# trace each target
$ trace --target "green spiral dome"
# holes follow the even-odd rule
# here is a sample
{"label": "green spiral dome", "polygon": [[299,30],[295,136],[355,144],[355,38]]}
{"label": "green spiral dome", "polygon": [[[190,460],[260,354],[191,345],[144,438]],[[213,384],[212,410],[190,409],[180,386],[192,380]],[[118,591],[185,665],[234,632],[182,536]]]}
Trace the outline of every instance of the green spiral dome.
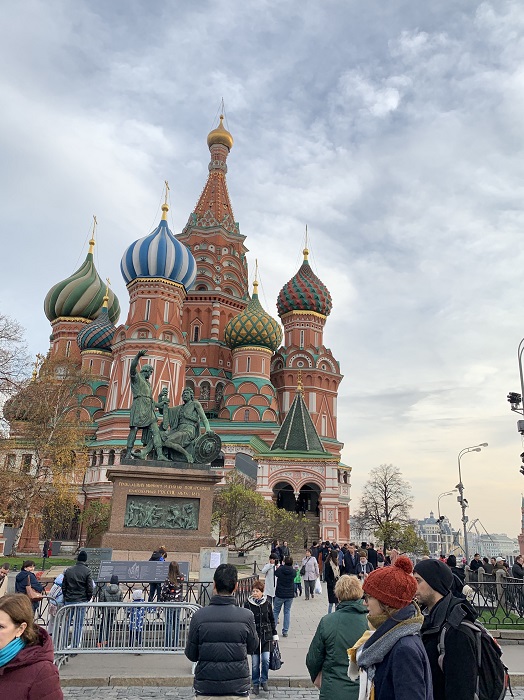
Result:
{"label": "green spiral dome", "polygon": [[[60,317],[78,317],[92,320],[98,317],[102,309],[106,288],[95,267],[91,248],[84,262],[76,272],[66,279],[55,284],[47,293],[44,303],[44,310],[47,317],[51,322]],[[113,292],[109,289],[108,314],[113,325],[118,321],[120,310],[118,299]]]}

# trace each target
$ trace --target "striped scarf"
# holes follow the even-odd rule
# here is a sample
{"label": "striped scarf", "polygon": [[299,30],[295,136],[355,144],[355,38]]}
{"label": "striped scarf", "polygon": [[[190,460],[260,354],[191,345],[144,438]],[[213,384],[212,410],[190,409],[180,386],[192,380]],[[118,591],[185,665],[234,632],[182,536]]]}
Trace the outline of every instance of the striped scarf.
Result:
{"label": "striped scarf", "polygon": [[417,604],[411,604],[394,614],[396,618],[390,618],[380,626],[359,650],[356,657],[358,665],[362,672],[360,679],[360,692],[359,699],[374,700],[374,680],[376,668],[399,640],[404,637],[419,634],[423,621],[423,617]]}

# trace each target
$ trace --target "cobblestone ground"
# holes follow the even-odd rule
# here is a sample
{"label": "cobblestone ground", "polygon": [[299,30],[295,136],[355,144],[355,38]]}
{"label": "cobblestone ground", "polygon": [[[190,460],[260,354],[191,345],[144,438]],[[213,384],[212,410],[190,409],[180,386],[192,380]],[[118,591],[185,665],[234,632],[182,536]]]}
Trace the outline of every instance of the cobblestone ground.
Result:
{"label": "cobblestone ground", "polygon": [[[63,689],[65,700],[97,700],[159,700],[163,699],[178,700],[188,700],[194,697],[192,688],[140,687],[119,688],[113,687],[99,688],[75,688],[71,687]],[[270,688],[268,693],[261,691],[259,698],[263,700],[267,698],[271,700],[288,700],[292,698],[300,700],[316,700],[318,696],[318,691],[314,689],[292,688]],[[524,698],[524,694],[518,697]],[[256,697],[251,694],[251,698]]]}
{"label": "cobblestone ground", "polygon": [[[63,690],[65,700],[103,700],[160,700],[167,698],[174,700],[187,700],[193,697],[192,688],[138,687],[118,688],[114,687],[78,688],[70,687]],[[261,692],[259,696],[262,700],[266,698],[273,700],[287,700],[291,698],[299,700],[316,700],[318,696],[318,691],[314,689],[298,688],[270,688],[268,693]],[[524,688],[514,688],[513,692],[516,699],[520,700],[524,699]]]}

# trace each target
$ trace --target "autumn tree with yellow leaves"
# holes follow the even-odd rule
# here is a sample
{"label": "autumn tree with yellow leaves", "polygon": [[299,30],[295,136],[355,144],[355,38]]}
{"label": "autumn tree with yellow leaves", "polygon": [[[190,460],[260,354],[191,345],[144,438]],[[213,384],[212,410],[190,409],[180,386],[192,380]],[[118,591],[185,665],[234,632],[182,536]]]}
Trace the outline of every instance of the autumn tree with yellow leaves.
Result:
{"label": "autumn tree with yellow leaves", "polygon": [[[87,426],[81,419],[80,405],[83,389],[90,377],[79,368],[77,363],[68,358],[46,358],[39,356],[32,378],[17,394],[7,401],[4,407],[4,419],[8,421],[10,428],[9,435],[0,441],[0,450],[3,454],[0,459],[0,514],[15,522],[19,526],[18,536],[13,547],[15,551],[28,516],[41,512],[45,504],[47,515],[47,527],[54,527],[52,520],[56,519],[55,525],[62,521],[76,501],[76,494],[88,465],[85,435]],[[31,463],[21,464],[3,456],[22,452],[31,455]]]}

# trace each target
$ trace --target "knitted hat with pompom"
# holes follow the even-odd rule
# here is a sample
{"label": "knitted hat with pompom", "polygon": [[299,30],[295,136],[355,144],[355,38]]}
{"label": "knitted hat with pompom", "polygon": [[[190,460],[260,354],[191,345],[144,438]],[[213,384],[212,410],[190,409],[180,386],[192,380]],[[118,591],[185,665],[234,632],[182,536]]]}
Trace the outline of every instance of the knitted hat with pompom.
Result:
{"label": "knitted hat with pompom", "polygon": [[382,602],[383,604],[396,609],[400,609],[405,607],[411,603],[417,589],[417,583],[412,574],[413,570],[413,565],[409,558],[404,556],[399,556],[393,565],[377,569],[371,572],[366,579],[363,586],[364,592]]}

